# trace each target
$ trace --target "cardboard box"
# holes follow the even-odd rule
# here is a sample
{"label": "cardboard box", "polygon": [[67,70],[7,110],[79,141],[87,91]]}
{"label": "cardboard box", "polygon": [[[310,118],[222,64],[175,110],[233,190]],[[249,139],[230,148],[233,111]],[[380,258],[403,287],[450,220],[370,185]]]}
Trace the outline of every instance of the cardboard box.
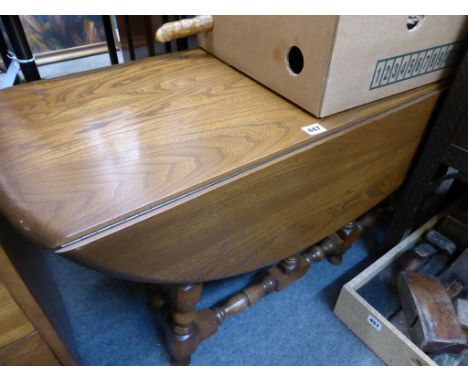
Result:
{"label": "cardboard box", "polygon": [[403,333],[362,296],[358,291],[400,257],[405,251],[413,246],[451,210],[455,210],[460,203],[455,203],[450,208],[431,219],[425,224],[397,245],[349,282],[343,286],[334,310],[335,313],[346,326],[351,330],[384,362],[388,365],[396,366],[425,365],[435,366],[439,365],[419,348]]}
{"label": "cardboard box", "polygon": [[198,35],[201,47],[293,102],[317,116],[322,117],[364,104],[438,80],[449,75],[454,63],[462,52],[467,31],[467,16],[424,16],[415,24],[406,16],[214,16],[214,27],[212,31]]}

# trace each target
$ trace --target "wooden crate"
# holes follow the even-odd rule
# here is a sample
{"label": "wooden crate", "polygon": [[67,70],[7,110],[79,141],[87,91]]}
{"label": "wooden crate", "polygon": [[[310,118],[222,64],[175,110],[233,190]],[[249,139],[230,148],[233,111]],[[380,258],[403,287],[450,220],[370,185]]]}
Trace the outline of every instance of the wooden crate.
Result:
{"label": "wooden crate", "polygon": [[441,213],[430,220],[349,282],[341,290],[334,312],[348,327],[388,365],[424,365],[437,366],[437,364],[389,321],[364,299],[357,291],[366,284],[393,262],[408,249],[413,246],[424,233],[431,229],[446,213]]}

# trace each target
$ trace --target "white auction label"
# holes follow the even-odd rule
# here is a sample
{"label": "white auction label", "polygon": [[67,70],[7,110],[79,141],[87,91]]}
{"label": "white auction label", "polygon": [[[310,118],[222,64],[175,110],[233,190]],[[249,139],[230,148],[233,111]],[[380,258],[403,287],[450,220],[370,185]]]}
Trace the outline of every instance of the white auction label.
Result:
{"label": "white auction label", "polygon": [[321,134],[322,133],[328,130],[321,125],[317,123],[314,124],[310,125],[301,128],[303,131],[312,136],[313,135]]}
{"label": "white auction label", "polygon": [[382,324],[376,319],[371,315],[368,315],[367,320],[368,322],[375,330],[380,332],[382,328]]}

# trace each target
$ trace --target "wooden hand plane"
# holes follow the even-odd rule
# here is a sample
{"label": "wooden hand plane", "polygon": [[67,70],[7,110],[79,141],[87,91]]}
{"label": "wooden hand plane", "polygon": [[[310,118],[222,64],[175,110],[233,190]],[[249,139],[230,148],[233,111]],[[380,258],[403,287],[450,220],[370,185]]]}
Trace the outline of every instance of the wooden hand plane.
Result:
{"label": "wooden hand plane", "polygon": [[451,300],[447,292],[438,279],[432,276],[428,275],[409,272],[401,272],[398,278],[398,289],[400,296],[401,303],[410,334],[414,343],[422,350],[428,353],[453,352],[460,352],[466,345],[466,339],[463,331],[457,319],[456,313]]}

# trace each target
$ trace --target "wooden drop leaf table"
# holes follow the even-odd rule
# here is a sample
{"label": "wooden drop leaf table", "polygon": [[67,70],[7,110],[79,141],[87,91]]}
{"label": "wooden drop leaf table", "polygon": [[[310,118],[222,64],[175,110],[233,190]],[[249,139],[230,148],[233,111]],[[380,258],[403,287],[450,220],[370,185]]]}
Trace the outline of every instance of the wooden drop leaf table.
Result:
{"label": "wooden drop leaf table", "polygon": [[[372,208],[400,186],[443,86],[436,83],[319,120],[200,49],[137,61],[91,72],[16,86],[2,91],[0,106],[0,212],[27,240],[83,265],[123,279],[161,285],[170,305],[169,348],[176,363],[187,363],[198,342],[217,329],[207,311],[195,312],[203,282],[245,273],[291,258]],[[237,296],[230,309],[215,309],[215,319],[220,322],[236,307],[248,305],[263,293],[279,288],[281,276],[266,278],[261,287]],[[309,135],[302,128],[318,123],[322,126],[320,134]]]}

